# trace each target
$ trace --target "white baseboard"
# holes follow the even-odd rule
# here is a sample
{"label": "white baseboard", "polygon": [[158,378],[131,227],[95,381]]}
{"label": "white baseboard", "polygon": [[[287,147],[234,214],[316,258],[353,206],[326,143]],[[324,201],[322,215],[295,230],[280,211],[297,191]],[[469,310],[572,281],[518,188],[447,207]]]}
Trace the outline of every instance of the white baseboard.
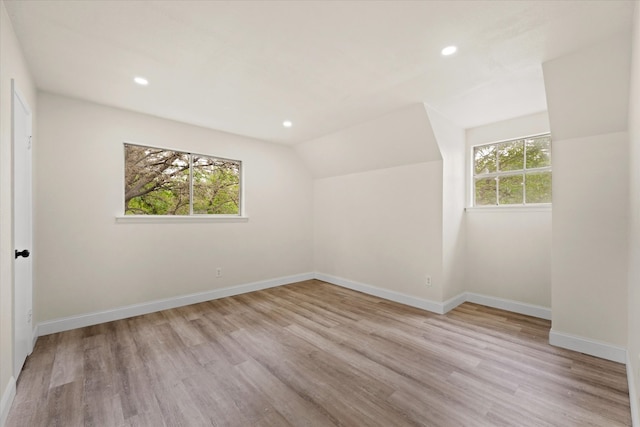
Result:
{"label": "white baseboard", "polygon": [[[551,319],[551,311],[547,308],[509,300],[467,292],[461,294],[444,302],[438,302],[416,297],[358,282],[322,273],[305,273],[219,289],[128,306],[97,312],[47,321],[39,323],[34,330],[34,343],[38,336],[79,328],[192,304],[255,291],[311,279],[316,279],[392,301],[440,314],[444,314],[466,301],[545,319]],[[552,330],[549,339],[550,344],[621,363],[626,363],[626,349]]]}
{"label": "white baseboard", "polygon": [[315,278],[323,281],[385,299],[430,311],[439,314],[445,314],[459,305],[467,301],[490,307],[502,309],[512,312],[549,320],[551,319],[551,309],[545,307],[489,296],[468,292],[464,292],[444,302],[438,302],[419,298],[343,278],[321,273],[316,273]]}
{"label": "white baseboard", "polygon": [[[636,383],[634,380],[634,372],[636,372],[634,369],[635,366],[633,357],[627,352],[626,367],[629,391],[630,405],[632,421],[632,427],[640,427],[640,409],[638,403],[638,391],[636,388]],[[637,363],[640,363],[640,357],[637,361]],[[640,369],[639,365],[636,369]]]}
{"label": "white baseboard", "polygon": [[374,296],[432,312],[439,314],[445,314],[445,304],[429,300],[411,296],[401,293],[346,279],[321,273],[316,273],[315,278],[319,280]]}
{"label": "white baseboard", "polygon": [[620,363],[627,363],[627,352],[625,348],[619,347],[611,344],[565,333],[553,330],[553,327],[549,334],[549,343],[555,346],[564,348],[593,356]]}
{"label": "white baseboard", "polygon": [[16,391],[16,384],[15,377],[11,376],[3,394],[0,401],[0,427],[5,425],[12,404],[15,397]]}
{"label": "white baseboard", "polygon": [[466,292],[466,301],[475,303],[512,312],[539,318],[549,320],[551,320],[551,309],[544,307],[501,298],[493,297],[470,292]]}
{"label": "white baseboard", "polygon": [[468,293],[464,292],[448,300],[443,303],[443,314],[448,312],[467,301],[467,294]]}
{"label": "white baseboard", "polygon": [[[107,322],[197,303],[260,290],[312,279],[316,279],[385,299],[439,314],[444,314],[466,301],[544,319],[551,320],[551,312],[549,308],[468,292],[464,292],[444,302],[438,302],[420,298],[358,282],[322,273],[305,273],[241,285],[127,306],[114,309],[57,319],[40,323],[33,330],[33,346],[39,336]],[[637,393],[633,379],[633,362],[625,349],[609,344],[552,330],[549,335],[549,344],[621,363],[626,363],[632,416],[633,427],[640,427]],[[0,402],[0,427],[5,423],[16,392],[16,378],[11,377]]]}
{"label": "white baseboard", "polygon": [[[419,298],[343,278],[321,273],[316,273],[315,278],[323,281],[385,299],[440,314],[444,314],[466,301],[534,317],[551,320],[551,309],[545,307],[469,292],[465,292],[444,302],[437,302]],[[627,363],[627,349],[610,344],[559,332],[552,329],[549,335],[549,344],[620,363]],[[633,383],[629,381],[630,391]],[[637,399],[633,404],[637,405]],[[634,427],[639,427],[634,423]]]}
{"label": "white baseboard", "polygon": [[235,286],[165,299],[138,304],[97,312],[62,318],[38,323],[36,330],[39,335],[45,335],[122,319],[145,314],[226,297],[260,290],[307,280],[314,279],[314,273],[304,273]]}
{"label": "white baseboard", "polygon": [[30,355],[35,347],[37,340],[39,336],[39,328],[37,324],[36,325],[32,331],[32,337],[31,346],[29,352]]}
{"label": "white baseboard", "polygon": [[102,311],[73,316],[41,322],[34,327],[33,346],[40,336],[150,313],[230,296],[241,294],[316,278],[323,281],[378,297],[425,310],[439,314],[444,314],[466,301],[546,319],[550,319],[550,309],[519,302],[467,292],[462,293],[444,302],[438,302],[408,295],[343,278],[321,273],[305,273],[241,285],[171,298],[159,300]]}

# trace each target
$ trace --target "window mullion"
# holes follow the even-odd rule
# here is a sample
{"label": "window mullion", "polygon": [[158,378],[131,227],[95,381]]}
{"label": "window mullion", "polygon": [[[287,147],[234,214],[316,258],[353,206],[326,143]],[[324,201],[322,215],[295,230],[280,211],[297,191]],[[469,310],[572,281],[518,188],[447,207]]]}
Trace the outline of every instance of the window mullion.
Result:
{"label": "window mullion", "polygon": [[553,170],[551,166],[543,166],[545,167],[541,167],[529,169],[526,170],[525,173],[545,172]]}
{"label": "window mullion", "polygon": [[500,182],[499,176],[500,172],[499,155],[498,156],[500,144],[496,144],[495,154],[496,158],[495,162],[496,164],[496,174],[497,174],[495,178],[496,182],[496,206],[499,206],[500,204],[499,192]]}
{"label": "window mullion", "polygon": [[523,141],[523,156],[524,154],[523,165],[522,183],[523,191],[523,198],[522,203],[525,204],[527,203],[526,184],[527,161],[527,141],[526,137]]}
{"label": "window mullion", "polygon": [[193,154],[189,154],[189,216],[193,215]]}

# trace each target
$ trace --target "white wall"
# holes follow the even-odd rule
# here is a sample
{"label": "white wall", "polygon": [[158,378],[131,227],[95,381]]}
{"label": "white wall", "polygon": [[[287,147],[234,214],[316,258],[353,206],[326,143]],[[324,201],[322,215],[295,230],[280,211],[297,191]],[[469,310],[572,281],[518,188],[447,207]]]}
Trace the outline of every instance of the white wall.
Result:
{"label": "white wall", "polygon": [[[314,242],[316,271],[326,274],[428,300],[442,301],[442,162],[429,162],[315,180],[314,188],[315,224]],[[425,286],[425,274],[431,274],[434,285],[429,288]]]}
{"label": "white wall", "polygon": [[628,137],[627,130],[630,53],[629,34],[622,34],[575,53],[543,64],[553,144],[553,232],[552,257],[552,335],[556,333],[625,348],[627,343],[627,298],[628,290],[627,267],[628,245]]}
{"label": "white wall", "polygon": [[[36,315],[39,322],[75,315],[313,271],[312,246],[312,179],[291,148],[49,94],[41,93],[38,99],[40,145],[35,159],[36,205],[35,229],[36,273]],[[115,216],[123,212],[123,141],[177,149],[241,160],[243,164],[246,213],[250,218],[247,223],[202,223],[116,224]],[[213,277],[216,266],[224,270],[221,278]]]}
{"label": "white wall", "polygon": [[[397,111],[389,121],[384,117],[345,131],[306,143],[300,148],[307,153],[321,153],[332,148],[336,142],[353,146],[342,151],[356,153],[364,144],[361,139],[368,136],[355,131],[364,127],[372,134],[390,135],[403,114],[407,122],[417,119],[409,128],[420,129],[405,139],[385,140],[369,140],[368,153],[386,153],[377,146],[384,144],[415,152],[426,149],[415,145],[431,145],[430,151],[441,153],[442,160],[432,161],[328,177],[322,177],[334,166],[325,167],[330,155],[303,156],[321,176],[314,183],[314,252],[316,272],[435,302],[443,302],[466,291],[550,308],[550,283],[551,211],[536,209],[464,214],[467,186],[467,150],[470,145],[550,131],[546,112],[464,131],[425,105],[420,115],[415,108]],[[426,274],[432,275],[433,287],[427,287],[424,283]],[[470,144],[465,146],[465,136]]]}
{"label": "white wall", "polygon": [[494,297],[507,299],[548,308],[551,308],[551,210],[519,210],[515,210],[479,210],[466,213],[467,241],[467,274],[466,287],[468,291]]}
{"label": "white wall", "polygon": [[465,286],[466,264],[466,229],[464,221],[465,195],[466,187],[465,166],[466,162],[465,133],[464,129],[458,127],[429,106],[425,106],[442,158],[442,240],[443,300],[448,300],[466,291]]}
{"label": "white wall", "polygon": [[[13,304],[13,244],[12,153],[12,100],[11,79],[15,79],[15,84],[25,98],[35,116],[36,100],[36,90],[11,24],[4,2],[0,2],[0,383],[0,426],[9,409],[11,391],[15,385],[13,377],[13,347],[12,340],[13,320],[12,316]],[[34,150],[37,150],[37,136],[34,128]]]}
{"label": "white wall", "polygon": [[635,396],[635,416],[636,423],[640,423],[640,293],[640,4],[635,4],[634,21],[631,78],[631,87],[629,99],[629,114],[628,118],[630,145],[630,181],[629,240],[629,265],[628,288],[628,350],[630,377],[630,388]]}
{"label": "white wall", "polygon": [[[315,182],[290,148],[48,94],[37,96],[2,2],[0,50],[0,189],[0,393],[11,383],[12,240],[10,79],[14,77],[33,109],[37,103],[35,248],[36,322],[315,270],[428,300],[442,301],[462,290],[553,308],[553,330],[627,347],[637,372],[640,368],[640,198],[639,12],[635,9],[634,68],[628,116],[629,46],[624,35],[544,65],[549,115],[542,113],[467,130],[467,146],[548,131],[550,119],[554,146],[554,212],[541,210],[460,213],[461,175],[454,172],[461,164],[460,152],[449,143],[460,140],[461,132],[421,104],[295,147],[313,175]],[[114,217],[122,212],[122,144],[124,140],[244,160],[247,209],[248,223],[115,224]],[[217,267],[223,267],[223,278],[215,279],[211,273]],[[434,286],[424,286],[424,274],[432,275]],[[626,167],[629,140],[631,144],[630,176]],[[459,246],[466,241],[466,258]]]}
{"label": "white wall", "polygon": [[[442,212],[443,166],[438,146],[424,105],[418,104],[370,121],[318,139],[299,144],[296,148],[316,178],[314,185],[314,253],[316,272],[414,297],[435,301],[442,301],[443,289]],[[432,277],[432,287],[425,286],[426,274]]]}
{"label": "white wall", "polygon": [[296,150],[310,170],[315,178],[322,178],[419,163],[423,162],[441,160],[441,156],[433,137],[433,133],[423,104],[415,104],[386,115],[323,137],[301,143],[296,146]]}
{"label": "white wall", "polygon": [[[503,209],[471,209],[466,212],[465,218],[467,234],[466,290],[484,295],[512,300],[548,308],[551,307],[551,255],[552,209],[526,208]],[[468,154],[475,145],[549,132],[549,120],[546,111],[534,114],[466,130]],[[466,169],[469,184],[471,166],[469,161]],[[468,201],[472,196],[471,185],[468,184]],[[555,158],[553,163],[555,175]]]}
{"label": "white wall", "polygon": [[554,140],[559,141],[568,139],[616,132],[627,129],[627,114],[629,90],[630,38],[629,33],[622,33],[602,41],[573,54],[550,61],[543,64],[545,87],[549,104],[548,106]]}

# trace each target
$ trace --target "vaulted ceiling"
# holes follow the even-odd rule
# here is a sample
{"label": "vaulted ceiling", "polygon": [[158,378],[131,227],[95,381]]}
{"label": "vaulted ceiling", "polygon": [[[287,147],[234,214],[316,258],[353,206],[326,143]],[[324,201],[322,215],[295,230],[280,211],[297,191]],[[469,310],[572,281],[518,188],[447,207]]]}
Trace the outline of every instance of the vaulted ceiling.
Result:
{"label": "vaulted ceiling", "polygon": [[[197,125],[281,143],[295,144],[352,126],[414,103],[426,103],[455,123],[466,128],[547,109],[541,64],[619,32],[630,31],[634,1],[247,1],[44,1],[6,0],[7,9],[38,89]],[[456,45],[459,52],[447,58],[440,54],[442,47]],[[144,88],[132,82],[135,76],[143,76],[150,81]],[[291,129],[281,126],[284,119],[293,121]]]}

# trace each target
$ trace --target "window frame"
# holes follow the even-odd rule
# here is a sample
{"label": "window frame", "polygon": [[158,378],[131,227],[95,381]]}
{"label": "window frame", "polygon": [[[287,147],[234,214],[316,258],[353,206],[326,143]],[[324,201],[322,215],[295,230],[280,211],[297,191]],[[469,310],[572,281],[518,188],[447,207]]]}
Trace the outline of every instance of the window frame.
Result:
{"label": "window frame", "polygon": [[[553,161],[551,156],[551,165],[532,169],[526,168],[526,140],[529,139],[548,136],[550,140],[550,151],[553,144],[550,131],[544,132],[517,137],[483,143],[475,144],[468,146],[469,152],[469,186],[470,190],[469,199],[469,207],[466,209],[479,210],[497,210],[546,209],[551,208],[553,202],[531,203],[526,203],[526,177],[528,173],[543,172],[549,172],[553,173]],[[476,165],[475,158],[475,148],[494,145],[496,146],[506,143],[519,141],[524,139],[524,149],[523,168],[515,170],[490,172],[481,174],[476,174],[475,169]],[[504,176],[523,176],[523,202],[516,204],[499,204],[499,182],[496,186],[496,204],[492,205],[480,205],[476,204],[476,180],[484,178],[497,178]]]}
{"label": "window frame", "polygon": [[[144,144],[128,141],[122,141],[121,186],[121,208],[120,213],[116,215],[116,223],[134,223],[138,222],[149,223],[153,223],[198,222],[248,222],[248,217],[245,213],[245,201],[244,196],[245,192],[244,167],[244,162],[241,160],[208,154],[201,153],[183,149],[172,148],[154,145]],[[158,215],[126,214],[126,207],[124,203],[125,197],[125,173],[126,175],[125,166],[126,146],[134,146],[158,150],[169,151],[189,156],[189,213],[184,215]],[[238,214],[201,214],[193,212],[193,156],[205,157],[238,163]]]}

